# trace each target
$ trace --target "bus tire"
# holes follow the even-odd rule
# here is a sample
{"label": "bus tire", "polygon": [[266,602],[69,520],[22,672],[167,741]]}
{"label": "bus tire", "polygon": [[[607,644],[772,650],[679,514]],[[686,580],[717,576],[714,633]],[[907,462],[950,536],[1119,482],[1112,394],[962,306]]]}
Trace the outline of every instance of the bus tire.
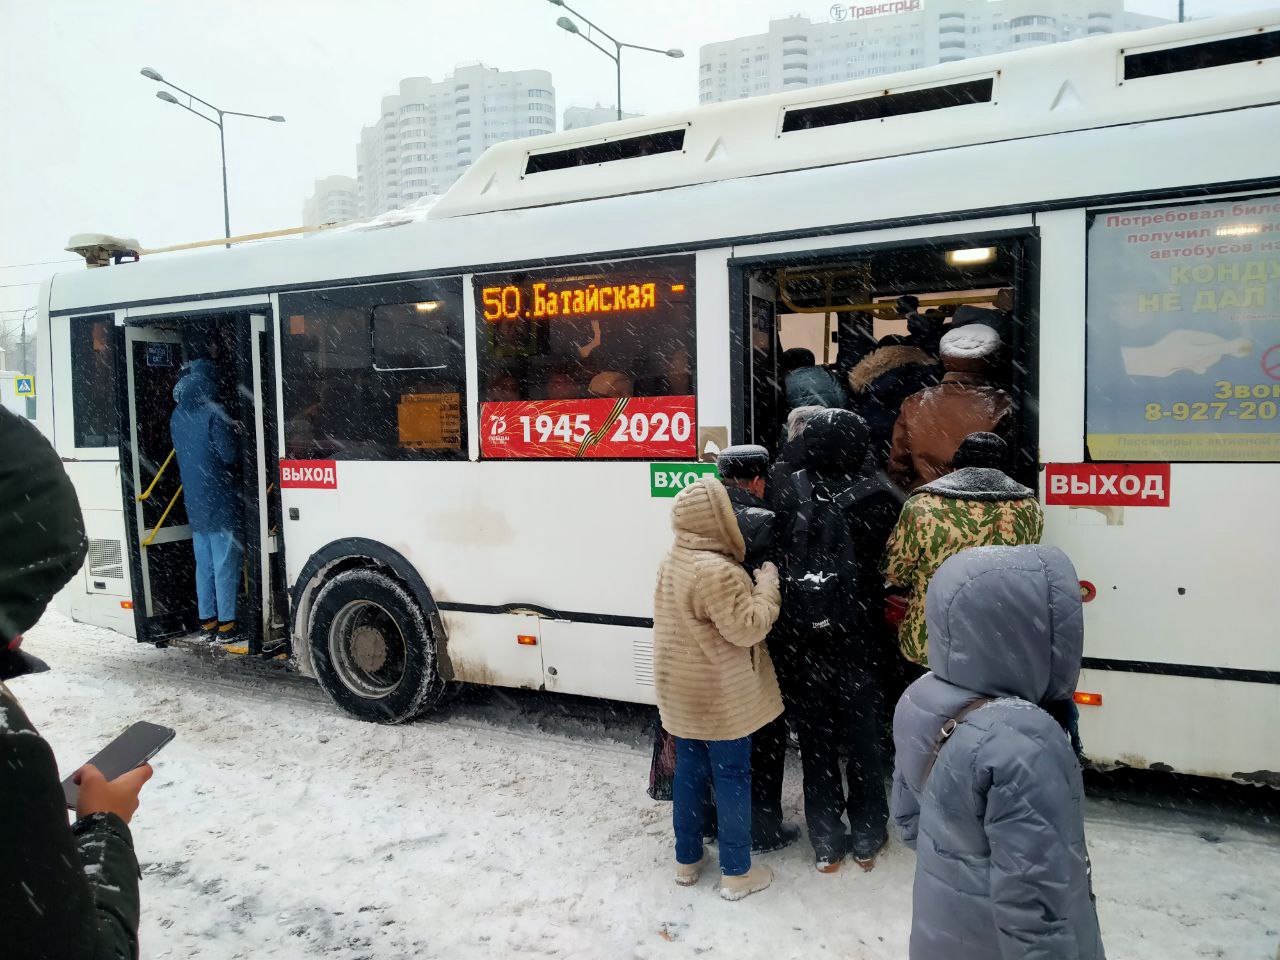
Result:
{"label": "bus tire", "polygon": [[308,636],[314,670],[321,687],[337,706],[361,720],[391,724],[409,721],[430,709],[439,701],[445,686],[439,675],[435,637],[422,610],[402,584],[377,569],[361,568],[339,573],[321,587],[312,606]]}

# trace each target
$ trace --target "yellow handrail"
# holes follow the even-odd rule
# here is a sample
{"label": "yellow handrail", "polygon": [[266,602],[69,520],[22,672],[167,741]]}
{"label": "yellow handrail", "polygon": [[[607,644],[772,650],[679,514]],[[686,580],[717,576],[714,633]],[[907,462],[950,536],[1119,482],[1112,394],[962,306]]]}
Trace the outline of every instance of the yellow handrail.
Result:
{"label": "yellow handrail", "polygon": [[142,544],[144,548],[150,546],[155,537],[175,505],[179,496],[182,494],[183,487],[180,485],[162,514],[156,526],[152,530]]}
{"label": "yellow handrail", "polygon": [[153,491],[161,476],[176,454],[176,448],[171,450],[161,467],[157,472],[151,483],[145,491],[135,499],[139,502],[147,500]]}

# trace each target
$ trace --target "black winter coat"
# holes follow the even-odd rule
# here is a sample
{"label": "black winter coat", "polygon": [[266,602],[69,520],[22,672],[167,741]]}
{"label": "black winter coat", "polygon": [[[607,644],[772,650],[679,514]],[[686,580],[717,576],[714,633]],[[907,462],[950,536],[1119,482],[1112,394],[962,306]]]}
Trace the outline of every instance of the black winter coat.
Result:
{"label": "black winter coat", "polygon": [[[884,597],[883,579],[879,571],[880,558],[900,512],[902,497],[870,455],[868,431],[862,419],[848,411],[827,410],[815,416],[806,427],[803,474],[809,483],[796,482],[799,473],[779,488],[774,506],[779,518],[776,548],[782,565],[793,525],[803,505],[803,488],[817,484],[846,504],[847,523],[853,542],[855,570],[844,573],[856,588],[856,621],[844,624],[841,633],[862,639],[877,638],[866,645],[870,660],[879,660],[883,653],[879,639]],[[784,592],[780,623],[788,621],[788,599]]]}
{"label": "black winter coat", "polygon": [[52,749],[37,733],[9,689],[0,683],[0,828],[5,835],[0,847],[0,930],[5,956],[27,960],[134,960],[138,955],[139,871],[128,826],[114,814],[96,814],[68,825],[64,798]]}
{"label": "black winter coat", "polygon": [[775,515],[765,502],[746,490],[726,484],[725,486],[746,547],[743,565],[752,574],[762,563],[771,559],[775,525]]}

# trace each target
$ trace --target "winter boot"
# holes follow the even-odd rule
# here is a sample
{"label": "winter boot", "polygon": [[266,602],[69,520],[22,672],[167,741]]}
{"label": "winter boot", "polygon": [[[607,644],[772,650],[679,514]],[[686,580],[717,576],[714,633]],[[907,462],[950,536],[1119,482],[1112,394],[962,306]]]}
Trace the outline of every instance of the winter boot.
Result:
{"label": "winter boot", "polygon": [[745,874],[734,876],[723,876],[720,885],[720,895],[723,899],[733,901],[739,900],[749,895],[763,890],[770,886],[773,878],[773,874],[770,868],[762,864],[753,864]]}
{"label": "winter boot", "polygon": [[199,631],[202,639],[208,640],[213,638],[216,633],[219,624],[218,619],[214,618],[203,622],[200,625]]}
{"label": "winter boot", "polygon": [[704,849],[703,857],[697,862],[692,864],[682,864],[677,861],[675,881],[679,886],[692,886],[698,884],[703,868],[710,861]]}
{"label": "winter boot", "polygon": [[231,643],[239,640],[239,632],[235,621],[227,621],[217,623],[216,634],[218,642],[223,643]]}
{"label": "winter boot", "polygon": [[751,853],[756,854],[772,853],[783,849],[798,841],[802,833],[798,826],[788,823],[781,823],[777,830],[771,831],[767,834],[753,838]]}
{"label": "winter boot", "polygon": [[837,873],[848,851],[848,841],[846,835],[840,835],[837,839],[829,843],[814,845],[815,857],[815,868],[819,873],[830,874]]}
{"label": "winter boot", "polygon": [[878,855],[884,850],[888,843],[888,839],[886,835],[868,854],[855,849],[853,852],[853,858],[855,862],[864,872],[869,872],[875,867]]}

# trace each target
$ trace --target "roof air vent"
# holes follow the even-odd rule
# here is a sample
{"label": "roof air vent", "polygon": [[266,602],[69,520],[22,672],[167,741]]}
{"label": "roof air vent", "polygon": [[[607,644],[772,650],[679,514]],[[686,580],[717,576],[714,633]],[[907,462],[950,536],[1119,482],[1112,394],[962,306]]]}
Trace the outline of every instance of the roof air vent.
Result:
{"label": "roof air vent", "polygon": [[1124,79],[1130,80],[1268,59],[1280,55],[1280,29],[1266,32],[1260,30],[1246,35],[1128,54],[1124,58]]}
{"label": "roof air vent", "polygon": [[529,154],[526,162],[525,175],[632,159],[656,154],[682,152],[687,126],[677,129],[609,140],[572,148]]}
{"label": "roof air vent", "polygon": [[782,132],[787,132],[894,117],[992,101],[995,77],[986,78],[899,92],[886,92],[874,96],[798,108],[784,108],[785,114]]}

